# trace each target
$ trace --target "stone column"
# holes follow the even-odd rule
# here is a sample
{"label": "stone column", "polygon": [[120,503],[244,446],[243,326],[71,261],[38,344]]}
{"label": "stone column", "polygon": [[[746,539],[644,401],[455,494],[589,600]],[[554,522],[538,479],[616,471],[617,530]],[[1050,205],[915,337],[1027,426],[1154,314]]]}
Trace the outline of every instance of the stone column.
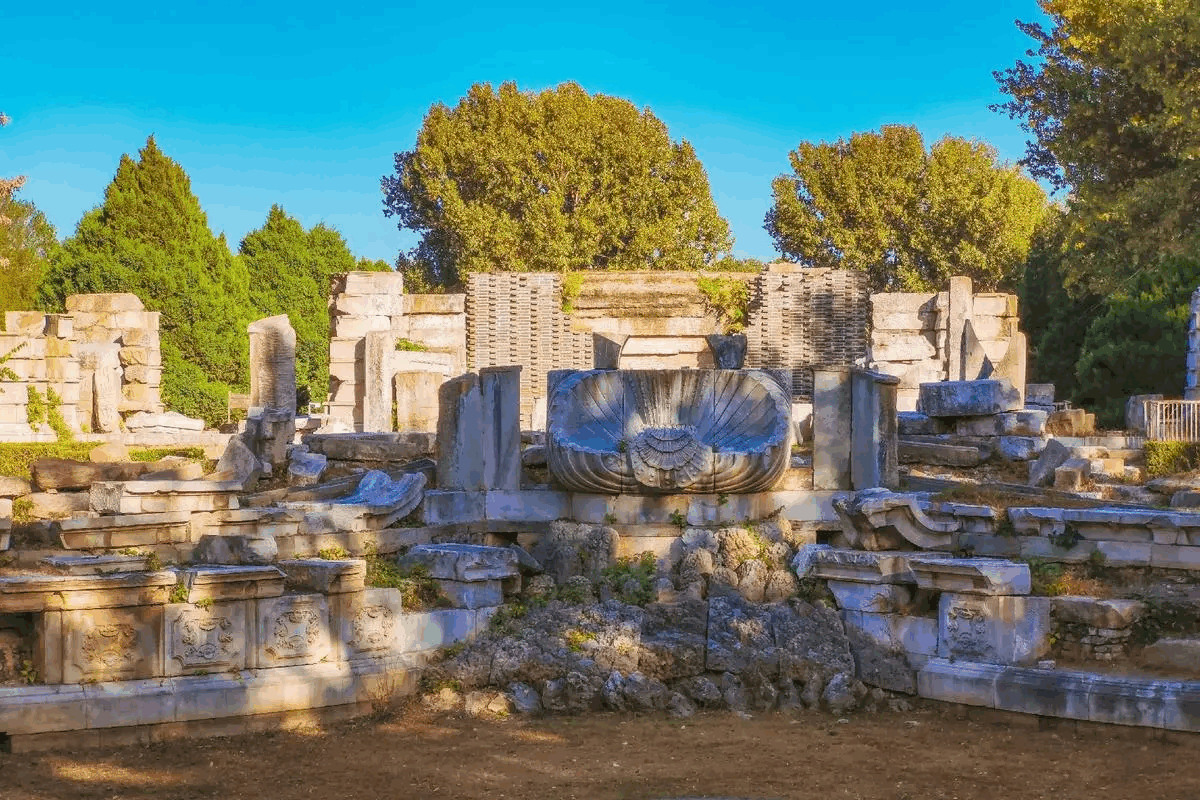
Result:
{"label": "stone column", "polygon": [[1023,407],[1025,401],[1026,387],[1027,357],[1027,335],[1018,331],[1012,335],[1009,341],[1008,349],[990,377],[1007,379],[1020,392],[1020,399]]}
{"label": "stone column", "polygon": [[845,490],[851,488],[852,402],[849,368],[814,368],[813,391],[813,490]]}
{"label": "stone column", "polygon": [[949,381],[970,380],[975,378],[965,374],[964,329],[973,314],[973,290],[971,278],[962,276],[955,276],[950,279],[948,306],[948,321],[947,358]]}
{"label": "stone column", "polygon": [[485,489],[484,450],[481,434],[482,422],[482,400],[478,375],[469,373],[444,382],[439,390],[439,411],[437,431],[437,476],[439,489],[477,491]]}
{"label": "stone column", "polygon": [[96,431],[106,433],[117,432],[120,428],[121,418],[118,410],[121,399],[121,368],[118,355],[119,346],[115,344],[88,346],[90,351],[83,357],[86,363],[94,364],[92,378],[92,417]]}
{"label": "stone column", "polygon": [[250,403],[252,408],[289,409],[294,412],[296,408],[296,373],[295,369],[296,335],[286,315],[279,315],[254,321],[248,327],[250,342]]}
{"label": "stone column", "polygon": [[487,488],[514,491],[520,490],[521,457],[520,366],[506,366],[480,369],[480,387],[482,399],[482,436],[484,452],[484,483]]}
{"label": "stone column", "polygon": [[[850,375],[852,416],[851,473],[851,487],[856,490],[880,487],[897,488],[899,484],[898,461],[897,390],[900,378],[868,370],[854,369]],[[814,451],[814,478],[815,474],[815,455]]]}
{"label": "stone column", "polygon": [[389,331],[370,331],[365,334],[364,365],[363,419],[362,432],[391,432],[393,428],[392,401],[393,384],[392,355],[395,350],[395,336]]}
{"label": "stone column", "polygon": [[1200,288],[1191,295],[1186,358],[1185,399],[1189,400],[1200,399]]}
{"label": "stone column", "polygon": [[436,432],[438,423],[438,396],[439,388],[446,379],[444,373],[431,371],[406,370],[395,373],[394,380],[394,392],[397,410],[396,419],[398,431],[411,431]]}

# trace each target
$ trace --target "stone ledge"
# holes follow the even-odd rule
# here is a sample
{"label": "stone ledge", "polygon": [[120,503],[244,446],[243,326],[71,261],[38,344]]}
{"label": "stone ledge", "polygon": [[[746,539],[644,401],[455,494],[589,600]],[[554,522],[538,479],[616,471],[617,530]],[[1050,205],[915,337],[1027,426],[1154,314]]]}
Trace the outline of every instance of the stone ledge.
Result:
{"label": "stone ledge", "polygon": [[1200,682],[1147,679],[1074,671],[1013,667],[934,658],[917,672],[918,694],[923,698],[1043,716],[1188,732],[1200,732]]}

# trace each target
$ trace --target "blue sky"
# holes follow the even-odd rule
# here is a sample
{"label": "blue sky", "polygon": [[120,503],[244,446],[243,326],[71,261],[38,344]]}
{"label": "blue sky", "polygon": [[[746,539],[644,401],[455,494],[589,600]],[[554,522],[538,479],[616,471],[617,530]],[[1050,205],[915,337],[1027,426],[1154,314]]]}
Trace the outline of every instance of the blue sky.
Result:
{"label": "blue sky", "polygon": [[1010,161],[1022,157],[1025,137],[1017,124],[987,107],[1001,99],[991,72],[1011,65],[1030,44],[1013,22],[1040,18],[1035,0],[890,2],[717,4],[609,3],[588,8],[546,3],[493,6],[464,3],[349,5],[308,2],[237,4],[181,2],[16,4],[5,10],[5,80],[0,106],[14,121],[0,132],[0,175],[26,174],[29,181],[20,196],[36,203],[66,237],[85,211],[100,202],[122,152],[136,153],[150,133],[186,171],[215,231],[225,231],[233,248],[278,203],[308,226],[323,221],[341,230],[356,255],[389,260],[416,240],[382,215],[379,179],[392,171],[393,153],[410,148],[431,103],[455,104],[473,82],[515,80],[522,89],[541,89],[569,81],[652,108],[676,138],[689,139],[707,169],[715,200],[734,231],[736,255],[770,259],[776,252],[762,227],[773,177],[788,170],[787,153],[802,141],[829,141],[890,123],[917,124],[929,142],[947,133],[990,141]]}

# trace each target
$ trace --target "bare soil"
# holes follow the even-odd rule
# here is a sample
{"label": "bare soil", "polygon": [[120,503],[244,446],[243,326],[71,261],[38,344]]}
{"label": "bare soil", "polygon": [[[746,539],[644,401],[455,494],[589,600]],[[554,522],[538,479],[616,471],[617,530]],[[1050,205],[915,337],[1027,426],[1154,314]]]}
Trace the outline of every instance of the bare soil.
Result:
{"label": "bare soil", "polygon": [[1200,761],[1194,738],[1162,741],[1135,729],[1077,728],[1065,723],[1052,730],[1040,730],[1032,716],[1014,722],[970,721],[930,709],[837,719],[823,715],[739,717],[728,713],[703,714],[683,722],[659,716],[594,715],[589,717],[490,721],[409,710],[389,718],[365,720],[332,728],[89,751],[0,756],[0,795],[4,800],[178,798],[358,800],[368,798],[538,798],[862,798],[894,800],[1052,798],[1056,800],[1091,800],[1096,797],[1200,798]]}

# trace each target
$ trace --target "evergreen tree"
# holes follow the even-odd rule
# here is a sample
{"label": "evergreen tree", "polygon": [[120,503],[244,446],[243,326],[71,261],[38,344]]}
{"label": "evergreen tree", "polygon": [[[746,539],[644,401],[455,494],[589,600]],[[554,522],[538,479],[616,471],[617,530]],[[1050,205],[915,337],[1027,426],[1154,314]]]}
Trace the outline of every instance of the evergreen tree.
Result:
{"label": "evergreen tree", "polygon": [[3,196],[0,192],[0,273],[5,278],[0,285],[0,320],[5,311],[34,309],[37,288],[58,246],[54,228],[33,203]]}
{"label": "evergreen tree", "polygon": [[339,232],[323,224],[318,224],[308,231],[278,205],[273,205],[262,228],[247,234],[240,244],[239,253],[249,275],[251,303],[259,317],[286,313],[297,333],[297,385],[300,405],[325,399],[328,385],[328,346],[329,326],[327,304],[331,276],[341,272],[387,270],[386,262],[363,259],[355,260]]}
{"label": "evergreen tree", "polygon": [[135,160],[123,154],[112,183],[106,188],[103,204],[85,215],[53,261],[39,289],[39,303],[47,310],[62,309],[69,294],[96,292],[131,292],[139,296],[148,310],[159,311],[163,365],[162,399],[169,407],[212,424],[224,421],[229,388],[246,386],[248,374],[248,340],[245,328],[251,316],[246,269],[230,252],[224,236],[214,236],[184,169],[161,151],[151,135]]}

